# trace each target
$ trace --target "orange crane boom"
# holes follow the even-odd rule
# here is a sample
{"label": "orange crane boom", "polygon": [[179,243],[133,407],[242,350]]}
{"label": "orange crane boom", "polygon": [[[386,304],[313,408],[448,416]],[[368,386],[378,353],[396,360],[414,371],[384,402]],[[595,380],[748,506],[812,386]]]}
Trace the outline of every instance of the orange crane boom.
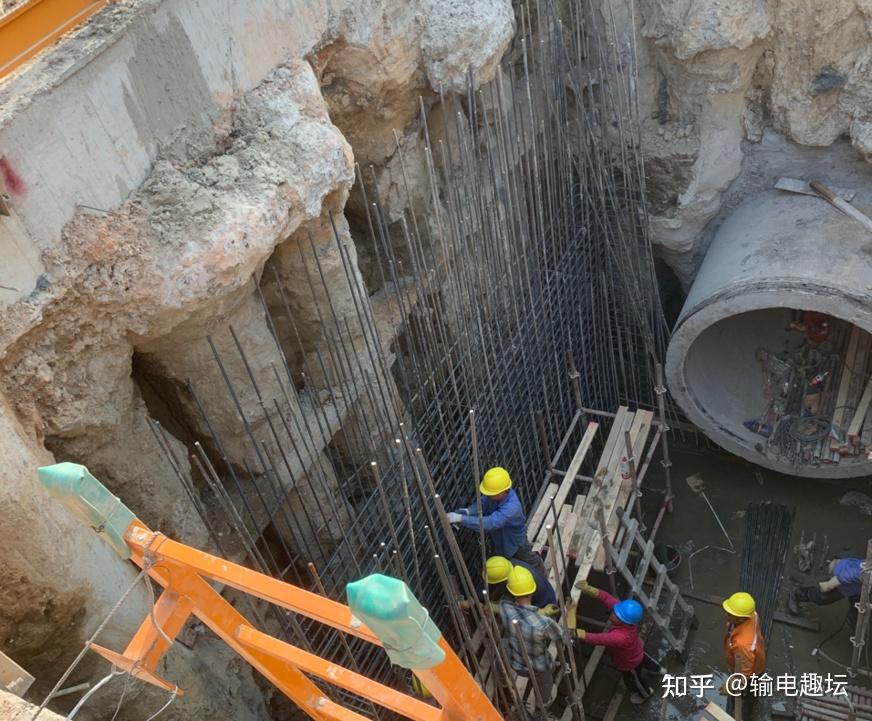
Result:
{"label": "orange crane boom", "polygon": [[[416,721],[503,721],[500,715],[403,582],[377,573],[347,586],[352,607],[178,542],[148,528],[81,465],[62,463],[38,469],[39,480],[52,494],[105,538],[123,558],[129,558],[165,589],[122,654],[92,643],[91,649],[131,675],[170,691],[181,692],[175,685],[156,674],[157,665],[191,615],[195,616],[316,721],[363,721],[366,717],[333,701],[308,676],[314,676]],[[393,662],[412,670],[440,704],[440,709],[259,630],[207,582],[216,581],[386,649]]]}

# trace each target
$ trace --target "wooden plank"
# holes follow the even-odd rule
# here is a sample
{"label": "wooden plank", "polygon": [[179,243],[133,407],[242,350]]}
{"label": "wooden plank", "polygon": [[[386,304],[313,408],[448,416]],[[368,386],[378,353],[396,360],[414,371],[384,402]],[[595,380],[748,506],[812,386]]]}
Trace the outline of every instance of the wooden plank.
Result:
{"label": "wooden plank", "polygon": [[[563,509],[568,509],[566,516],[561,513],[561,524],[559,530],[560,536],[559,536],[562,547],[565,550],[574,532],[577,521],[577,517],[571,509],[570,505],[565,505]],[[553,569],[549,567],[548,581],[556,588],[558,583],[563,583],[566,566],[566,558],[556,564],[559,572],[556,576]],[[555,554],[559,553],[559,548],[552,551]]]}
{"label": "wooden plank", "polygon": [[23,698],[35,679],[34,677],[20,666],[12,659],[0,650],[0,687],[18,696]]}
{"label": "wooden plank", "polygon": [[[549,517],[543,525],[536,539],[532,544],[533,550],[539,552],[547,547],[548,540],[547,527],[550,525],[556,529],[562,529],[566,521],[567,516],[572,510],[570,505],[566,504],[560,509],[556,525],[553,522],[553,517]],[[546,561],[546,567],[549,565]]]}
{"label": "wooden plank", "polygon": [[579,494],[573,503],[573,512],[577,517],[581,516],[582,509],[584,504],[586,500],[586,495],[582,494]]}
{"label": "wooden plank", "polygon": [[845,427],[845,414],[847,410],[848,393],[852,375],[851,371],[853,367],[857,349],[857,345],[859,337],[859,330],[856,326],[852,326],[852,328],[847,349],[842,366],[833,420],[834,425],[842,429]]}
{"label": "wooden plank", "polygon": [[[602,541],[602,536],[599,529],[591,526],[590,520],[586,521],[584,516],[579,522],[579,528],[582,532],[576,557],[578,572],[571,593],[573,600],[580,598],[580,592],[576,587],[577,583],[587,578]],[[618,446],[612,456],[608,472],[603,477],[603,484],[599,492],[599,500],[603,507],[604,514],[613,514],[621,484],[621,480],[615,476],[619,471],[620,459],[623,454]],[[649,430],[652,417],[650,414],[642,420],[638,426],[631,425],[631,440],[635,448],[636,439],[633,435],[633,427],[638,431],[645,427],[645,436]],[[588,518],[593,518],[593,507],[596,503],[591,503],[593,488],[584,509],[590,511]],[[633,419],[634,415],[630,414],[629,419]],[[623,428],[620,435],[623,439]]]}
{"label": "wooden plank", "polygon": [[854,444],[847,437],[847,432],[853,417],[852,411],[860,400],[865,388],[865,382],[868,377],[866,370],[868,356],[870,336],[866,332],[859,330],[857,349],[851,369],[851,380],[848,391],[848,397],[844,411],[844,423],[842,427],[846,433],[846,440],[847,453],[855,453]]}
{"label": "wooden plank", "polygon": [[[590,422],[588,425],[563,479],[555,493],[549,494],[547,490],[542,502],[549,507],[549,496],[554,494],[554,506],[559,509],[565,502],[573,486],[576,477],[595,437],[599,426],[597,422]],[[528,536],[531,532],[533,537],[537,537],[540,530],[532,520],[528,526]],[[540,526],[546,525],[540,521]],[[544,520],[545,514],[541,516]]]}
{"label": "wooden plank", "polygon": [[858,404],[852,420],[849,426],[847,435],[849,443],[856,443],[859,434],[867,413],[872,402],[872,377],[867,382],[862,396]]}
{"label": "wooden plank", "polygon": [[734,717],[729,714],[718,706],[712,702],[709,702],[705,708],[705,712],[709,714],[717,721],[736,721]]}
{"label": "wooden plank", "polygon": [[[527,538],[532,544],[535,540],[542,523],[550,509],[549,498],[556,493],[559,484],[553,483],[549,483],[546,489],[541,501],[533,514],[528,521],[527,526]],[[532,531],[536,528],[536,534]]]}
{"label": "wooden plank", "polygon": [[619,709],[624,698],[624,692],[619,689],[612,697],[604,715],[602,721],[614,721],[617,715]]}
{"label": "wooden plank", "polygon": [[[643,453],[653,424],[653,413],[649,411],[637,411],[630,432],[631,436],[633,457],[637,460]],[[615,509],[620,507],[627,511],[627,504],[632,492],[632,480],[621,480],[615,504],[606,513],[608,533],[609,538],[617,542],[617,535],[620,525]],[[605,552],[601,544],[598,551],[592,567],[597,570],[602,570],[605,564]],[[622,459],[627,451],[623,450]],[[622,446],[626,448],[626,440]]]}
{"label": "wooden plank", "polygon": [[593,516],[593,502],[598,495],[604,483],[608,480],[607,476],[614,471],[612,462],[619,437],[623,439],[624,430],[629,427],[632,416],[626,406],[621,406],[618,410],[594,475],[594,479],[588,492],[588,498],[580,516],[576,532],[568,550],[570,557],[578,554],[582,538],[587,532],[587,525]]}
{"label": "wooden plank", "polygon": [[584,688],[587,688],[590,683],[597,668],[604,654],[605,648],[604,646],[596,646],[583,671],[584,684]]}

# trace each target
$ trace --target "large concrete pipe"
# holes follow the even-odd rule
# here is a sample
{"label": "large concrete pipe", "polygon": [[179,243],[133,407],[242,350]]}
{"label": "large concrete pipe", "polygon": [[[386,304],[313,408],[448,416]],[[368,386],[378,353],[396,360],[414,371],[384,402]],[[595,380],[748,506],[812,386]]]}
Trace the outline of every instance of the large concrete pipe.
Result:
{"label": "large concrete pipe", "polygon": [[[765,413],[764,376],[759,360],[763,352],[788,360],[812,339],[790,327],[802,311],[814,311],[831,316],[843,339],[853,330],[851,324],[872,333],[872,234],[857,222],[818,198],[773,191],[758,195],[732,212],[716,233],[693,284],[671,338],[666,360],[666,374],[672,395],[693,423],[722,447],[766,468],[795,475],[838,478],[869,475],[872,467],[865,453],[836,455],[835,462],[829,457],[829,438],[816,448],[826,445],[823,460],[814,458],[813,444],[805,444],[797,454],[778,446],[758,429],[749,429],[745,424]],[[846,356],[833,336],[830,353],[834,370]],[[847,402],[856,406],[866,382],[864,376]],[[853,204],[870,214],[869,206]]]}

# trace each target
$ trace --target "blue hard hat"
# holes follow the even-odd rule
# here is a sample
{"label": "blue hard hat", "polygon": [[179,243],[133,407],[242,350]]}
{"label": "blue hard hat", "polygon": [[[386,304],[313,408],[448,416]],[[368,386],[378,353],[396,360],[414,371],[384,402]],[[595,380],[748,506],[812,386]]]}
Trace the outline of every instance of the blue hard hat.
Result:
{"label": "blue hard hat", "polygon": [[636,624],[643,618],[643,608],[636,600],[623,600],[614,606],[613,611],[619,620],[627,624]]}

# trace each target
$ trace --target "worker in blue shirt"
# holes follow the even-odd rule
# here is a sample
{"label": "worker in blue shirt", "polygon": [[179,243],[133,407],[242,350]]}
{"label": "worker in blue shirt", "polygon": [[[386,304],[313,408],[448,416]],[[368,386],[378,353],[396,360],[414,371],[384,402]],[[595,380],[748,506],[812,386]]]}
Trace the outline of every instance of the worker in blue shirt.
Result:
{"label": "worker in blue shirt", "polygon": [[849,601],[851,610],[860,597],[863,575],[863,559],[859,558],[833,559],[829,565],[830,578],[815,585],[795,589],[788,598],[788,608],[791,614],[799,616],[799,603],[812,603],[816,605],[829,605],[847,597]]}
{"label": "worker in blue shirt", "polygon": [[499,467],[493,467],[486,472],[480,485],[482,512],[482,518],[478,518],[476,505],[460,509],[448,514],[448,520],[455,527],[459,525],[477,531],[481,525],[489,536],[495,554],[509,559],[513,562],[517,560],[537,569],[542,575],[546,575],[542,557],[534,552],[527,538],[526,519],[519,497],[513,489],[510,475],[506,469]]}

